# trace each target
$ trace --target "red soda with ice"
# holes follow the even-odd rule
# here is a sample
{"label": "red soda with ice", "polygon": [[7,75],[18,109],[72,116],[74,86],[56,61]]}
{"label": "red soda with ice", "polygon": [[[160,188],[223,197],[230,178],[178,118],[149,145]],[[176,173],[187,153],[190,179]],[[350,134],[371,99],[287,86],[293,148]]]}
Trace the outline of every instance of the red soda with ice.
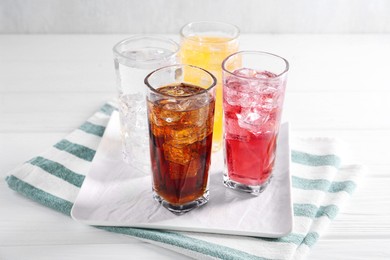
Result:
{"label": "red soda with ice", "polygon": [[277,75],[268,71],[259,71],[243,68],[234,71],[231,75],[224,76],[223,96],[224,122],[224,132],[225,166],[224,181],[226,186],[227,180],[230,184],[253,187],[260,189],[264,189],[270,179],[275,159],[276,143],[279,128],[285,88],[285,81],[277,77]]}

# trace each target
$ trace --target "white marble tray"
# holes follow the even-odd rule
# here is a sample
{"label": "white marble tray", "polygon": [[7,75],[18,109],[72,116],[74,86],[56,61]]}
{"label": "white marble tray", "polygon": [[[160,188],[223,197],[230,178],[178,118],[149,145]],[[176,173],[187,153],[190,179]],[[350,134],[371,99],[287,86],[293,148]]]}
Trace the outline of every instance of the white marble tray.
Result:
{"label": "white marble tray", "polygon": [[210,201],[205,205],[180,216],[175,215],[164,208],[152,198],[151,179],[150,175],[145,176],[122,161],[119,131],[119,115],[115,112],[112,116],[95,156],[89,173],[86,177],[71,212],[72,218],[80,222],[91,225],[112,226],[123,226],[145,228],[216,233],[262,237],[278,237],[288,234],[292,229],[293,218],[291,194],[290,157],[288,123],[283,124],[280,131],[275,169],[273,179],[265,191],[257,197],[227,189],[222,183],[223,156],[221,152],[213,154],[209,188],[210,192]]}

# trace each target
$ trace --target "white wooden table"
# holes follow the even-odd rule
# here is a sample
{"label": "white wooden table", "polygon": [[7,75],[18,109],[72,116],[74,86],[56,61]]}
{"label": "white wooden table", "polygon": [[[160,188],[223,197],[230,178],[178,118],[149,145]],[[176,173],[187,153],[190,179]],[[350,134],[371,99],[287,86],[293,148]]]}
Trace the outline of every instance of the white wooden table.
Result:
{"label": "white wooden table", "polygon": [[[77,127],[107,100],[115,96],[115,83],[111,47],[125,35],[0,35],[0,259],[158,259],[188,259],[170,251],[121,235],[109,233],[77,223],[70,218],[22,197],[8,188],[4,180],[8,171],[46,149]],[[367,175],[359,185],[356,193],[312,250],[308,259],[390,259],[390,52],[390,35],[241,35],[241,49],[255,49],[276,53],[288,59],[291,65],[284,115],[292,124],[292,136],[336,136],[349,143],[359,163],[366,165],[369,169]]]}

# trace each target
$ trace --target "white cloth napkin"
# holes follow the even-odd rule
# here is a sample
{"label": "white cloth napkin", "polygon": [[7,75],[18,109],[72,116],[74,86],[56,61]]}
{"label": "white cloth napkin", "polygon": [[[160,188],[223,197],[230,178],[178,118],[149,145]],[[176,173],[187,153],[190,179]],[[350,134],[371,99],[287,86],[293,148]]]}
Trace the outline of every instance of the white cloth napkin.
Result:
{"label": "white cloth napkin", "polygon": [[109,121],[94,157],[89,171],[73,205],[71,213],[72,218],[87,225],[110,226],[121,226],[167,230],[201,232],[260,237],[281,237],[291,232],[293,219],[293,213],[291,195],[291,179],[289,168],[291,159],[289,144],[288,124],[282,124],[279,131],[278,144],[272,181],[265,192],[257,197],[228,189],[223,184],[223,175],[224,161],[222,151],[212,153],[211,164],[209,171],[209,179],[210,201],[204,206],[180,216],[173,214],[154,200],[151,187],[151,173],[149,168],[148,174],[123,161],[119,112],[114,110]]}
{"label": "white cloth napkin", "polygon": [[[129,235],[198,259],[302,259],[309,251],[339,212],[343,204],[350,196],[355,189],[358,177],[362,174],[362,167],[358,165],[345,165],[342,160],[346,155],[343,147],[343,143],[334,139],[325,138],[297,139],[291,138],[292,160],[291,168],[292,176],[292,188],[294,216],[294,229],[289,235],[276,239],[202,233],[161,231],[123,227],[98,227],[109,231]],[[6,180],[10,188],[37,202],[69,215],[73,204],[84,179],[90,168],[91,163],[115,104],[107,103],[82,125],[71,133],[64,139],[57,143],[46,152],[26,162],[10,172]]]}

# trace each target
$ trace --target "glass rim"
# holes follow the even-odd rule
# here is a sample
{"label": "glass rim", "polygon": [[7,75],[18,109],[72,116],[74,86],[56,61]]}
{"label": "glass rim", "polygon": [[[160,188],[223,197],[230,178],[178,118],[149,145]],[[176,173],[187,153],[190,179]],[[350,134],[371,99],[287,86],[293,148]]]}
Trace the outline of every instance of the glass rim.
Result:
{"label": "glass rim", "polygon": [[[222,70],[236,77],[249,80],[274,80],[279,78],[286,74],[289,70],[289,62],[284,58],[278,55],[272,53],[260,51],[240,51],[232,54],[225,58],[222,63]],[[240,54],[247,54],[266,55],[273,56],[273,57],[281,59],[285,64],[285,69],[275,77],[266,79],[248,77],[235,74],[231,71],[227,69],[225,65],[226,65],[227,61],[234,56]]]}
{"label": "glass rim", "polygon": [[112,49],[114,54],[115,55],[127,60],[133,61],[139,63],[144,63],[146,64],[160,62],[155,60],[150,60],[138,61],[127,56],[122,54],[119,50],[119,47],[123,45],[127,42],[130,42],[134,40],[145,39],[156,40],[165,42],[173,45],[175,49],[170,55],[164,57],[164,60],[168,60],[173,57],[177,55],[180,49],[180,47],[178,43],[177,43],[173,40],[172,39],[161,36],[153,35],[145,34],[147,35],[134,35],[130,37],[124,39],[115,44]]}
{"label": "glass rim", "polygon": [[[195,96],[203,94],[207,92],[215,87],[217,83],[217,79],[216,78],[213,74],[206,70],[200,67],[192,65],[186,64],[172,64],[174,65],[170,65],[159,68],[151,72],[146,76],[144,80],[144,84],[153,92],[164,96],[176,98],[186,98]],[[171,95],[159,92],[157,89],[152,86],[151,85],[148,80],[152,74],[165,69],[171,68],[173,67],[178,67],[176,68],[185,67],[190,67],[206,72],[211,78],[213,82],[212,83],[208,88],[204,88],[203,90],[197,93],[189,95],[179,96]]]}
{"label": "glass rim", "polygon": [[189,36],[184,34],[184,32],[183,32],[185,28],[190,26],[194,24],[217,24],[227,26],[233,28],[235,32],[233,37],[230,37],[226,40],[221,41],[213,42],[213,44],[224,43],[230,42],[236,40],[240,35],[240,28],[235,25],[230,23],[218,21],[210,21],[204,20],[206,21],[200,21],[190,22],[184,25],[180,30],[180,36],[189,40],[196,42],[203,42],[207,43],[207,41],[200,41],[189,38]]}

